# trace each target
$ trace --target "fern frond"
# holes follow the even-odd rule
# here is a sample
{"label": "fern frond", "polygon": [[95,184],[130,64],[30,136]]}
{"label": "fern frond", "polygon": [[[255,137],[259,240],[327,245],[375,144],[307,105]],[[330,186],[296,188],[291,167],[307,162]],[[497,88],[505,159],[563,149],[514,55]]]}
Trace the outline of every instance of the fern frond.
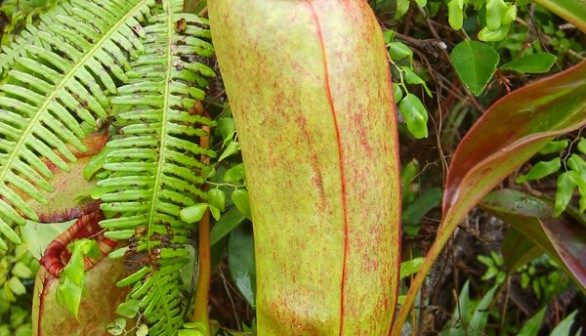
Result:
{"label": "fern frond", "polygon": [[[38,35],[38,31],[45,31],[47,26],[52,24],[55,22],[54,18],[58,15],[67,15],[71,9],[71,4],[67,1],[49,12],[41,14],[38,26],[32,24],[26,25],[16,38],[9,44],[2,45],[2,54],[0,54],[0,74],[5,75],[8,70],[12,67],[18,58],[26,56],[26,52],[25,47],[28,45],[34,45],[43,46],[44,44]],[[16,3],[14,6],[18,6]]]}
{"label": "fern frond", "polygon": [[[110,100],[118,112],[115,124],[121,126],[121,135],[107,144],[108,152],[104,166],[110,177],[99,182],[103,210],[118,216],[102,221],[101,226],[109,230],[104,236],[116,239],[137,238],[127,247],[111,255],[130,257],[142,253],[146,265],[130,277],[136,283],[130,296],[140,301],[144,317],[151,326],[150,335],[173,335],[183,322],[184,301],[181,294],[178,273],[188,259],[187,245],[195,228],[180,220],[180,210],[207,196],[198,186],[204,181],[201,171],[207,167],[201,157],[214,157],[216,152],[199,146],[199,138],[209,136],[200,125],[213,126],[213,121],[194,112],[197,101],[205,98],[206,76],[214,76],[212,69],[197,61],[213,53],[206,21],[194,15],[181,13],[182,1],[163,1],[160,11],[153,15],[145,29],[145,53],[131,64],[132,71],[127,72],[129,83],[119,88],[117,96]],[[122,285],[130,284],[123,280]]]}
{"label": "fern frond", "polygon": [[[47,14],[44,30],[35,33],[41,44],[21,43],[26,53],[19,57],[0,87],[0,196],[0,233],[16,243],[20,241],[8,222],[24,224],[24,217],[37,221],[39,217],[23,199],[22,194],[27,195],[42,203],[47,201],[40,190],[52,190],[49,180],[53,175],[50,165],[69,172],[68,161],[75,162],[75,157],[68,148],[68,143],[80,151],[86,150],[79,139],[86,136],[87,130],[96,126],[96,117],[105,118],[108,114],[108,94],[116,92],[116,86],[128,79],[124,72],[129,69],[129,58],[138,56],[143,48],[140,39],[143,34],[141,23],[150,17],[150,6],[154,6],[155,0],[136,0],[118,1],[96,0],[69,0],[59,7],[58,12]],[[0,235],[0,248],[5,244]]]}

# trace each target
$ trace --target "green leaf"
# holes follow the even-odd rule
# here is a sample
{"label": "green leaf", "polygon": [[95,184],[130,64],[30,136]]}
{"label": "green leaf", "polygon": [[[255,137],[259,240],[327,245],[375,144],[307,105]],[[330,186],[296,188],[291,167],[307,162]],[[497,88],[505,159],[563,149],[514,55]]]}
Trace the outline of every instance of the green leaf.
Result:
{"label": "green leaf", "polygon": [[57,302],[61,305],[65,306],[72,315],[76,317],[78,316],[79,308],[81,301],[83,290],[84,283],[80,284],[75,283],[68,277],[63,277],[60,281],[59,287],[57,291]]}
{"label": "green leaf", "polygon": [[242,225],[231,232],[228,244],[228,263],[231,275],[236,285],[251,307],[255,308],[256,304],[255,296],[256,294],[256,272],[255,265],[254,242],[252,232]]}
{"label": "green leaf", "polygon": [[558,153],[565,149],[569,142],[568,138],[563,140],[551,141],[543,148],[539,151],[539,154],[543,154],[544,155],[554,153]]}
{"label": "green leaf", "polygon": [[411,0],[398,0],[396,1],[397,5],[395,13],[395,19],[399,19],[403,17],[408,10],[409,9],[410,1]]}
{"label": "green leaf", "polygon": [[510,26],[511,25],[504,25],[494,30],[489,29],[488,27],[484,27],[478,34],[478,39],[485,42],[496,42],[505,39],[509,32]]}
{"label": "green leaf", "polygon": [[58,303],[65,306],[71,314],[78,317],[79,307],[81,303],[82,295],[86,290],[86,274],[84,260],[85,256],[95,258],[100,255],[100,251],[95,240],[85,239],[79,239],[69,245],[72,246],[72,253],[69,261],[61,273],[56,299]]}
{"label": "green leaf", "polygon": [[116,312],[118,314],[125,317],[130,318],[134,318],[138,313],[140,308],[139,305],[139,301],[137,300],[131,299],[124,302],[117,307]]}
{"label": "green leaf", "polygon": [[232,141],[229,141],[227,146],[223,153],[219,156],[218,162],[220,162],[226,158],[239,152],[240,152],[240,143]]}
{"label": "green leaf", "polygon": [[219,119],[217,125],[216,130],[221,136],[223,140],[222,148],[223,147],[225,147],[227,143],[228,143],[233,140],[236,130],[235,124],[233,118],[229,118],[225,117]]}
{"label": "green leaf", "polygon": [[423,7],[427,5],[427,0],[415,0],[415,1],[419,6]]}
{"label": "green leaf", "polygon": [[415,273],[418,272],[421,267],[423,263],[424,259],[423,257],[418,257],[420,258],[416,258],[401,263],[400,270],[400,279],[403,279],[410,275]]}
{"label": "green leaf", "polygon": [[426,92],[430,97],[432,96],[431,92],[424,81],[411,69],[411,67],[406,66],[402,66],[401,68],[404,73],[405,79],[408,84],[416,84],[423,85],[424,88]]}
{"label": "green leaf", "polygon": [[518,334],[518,336],[533,336],[538,334],[539,330],[541,327],[543,319],[545,315],[546,307],[544,307],[536,314],[527,321],[522,328]]}
{"label": "green leaf", "polygon": [[502,66],[501,69],[506,70],[511,70],[516,71],[522,73],[545,73],[549,71],[555,62],[557,58],[555,55],[549,53],[543,52],[537,53],[525,56],[507,63]]}
{"label": "green leaf", "polygon": [[[545,78],[524,87],[506,96],[486,111],[461,141],[452,159],[444,191],[443,204],[443,215],[436,239],[430,248],[424,264],[412,283],[405,301],[396,318],[396,324],[401,325],[408,315],[415,298],[415,294],[419,289],[432,265],[450,238],[457,225],[478,202],[497,185],[552,140],[561,135],[579,128],[586,124],[586,69],[586,60],[577,65],[554,76]],[[398,334],[400,330],[394,329],[393,333]]]}
{"label": "green leaf", "polygon": [[468,326],[472,330],[482,331],[486,329],[486,325],[490,311],[488,309],[492,301],[493,301],[494,295],[499,285],[497,284],[490,289],[483,297],[474,310],[472,317]]}
{"label": "green leaf", "polygon": [[491,30],[495,30],[501,28],[503,18],[507,8],[507,6],[503,0],[486,0],[486,23],[487,27]]}
{"label": "green leaf", "polygon": [[393,90],[393,96],[394,102],[395,104],[399,104],[399,103],[403,97],[403,91],[400,85],[396,83],[394,83],[392,84]]}
{"label": "green leaf", "polygon": [[13,267],[11,271],[13,275],[21,279],[27,279],[31,278],[33,274],[30,268],[27,266],[22,262],[17,262]]}
{"label": "green leaf", "polygon": [[12,292],[13,293],[18,296],[26,293],[26,288],[18,277],[15,276],[11,278],[10,279],[7,283],[9,287]]}
{"label": "green leaf", "polygon": [[210,235],[210,244],[213,245],[215,244],[227,235],[243,221],[247,218],[242,214],[242,212],[235,207],[232,207],[219,219],[211,230]]}
{"label": "green leaf", "polygon": [[510,275],[520,267],[531,261],[537,257],[543,254],[543,250],[517,229],[514,227],[510,227],[505,234],[503,241],[501,244],[501,250],[506,267],[506,271]]}
{"label": "green leaf", "polygon": [[402,221],[403,225],[417,225],[421,223],[421,221],[425,215],[427,213],[441,203],[442,193],[440,188],[431,188],[425,191],[419,196],[421,197],[416,197],[414,201],[407,206],[402,213]]}
{"label": "green leaf", "polygon": [[240,164],[235,165],[226,171],[223,176],[223,180],[228,183],[237,183],[245,179],[245,173],[244,164],[242,163],[238,163]]}
{"label": "green leaf", "polygon": [[124,333],[126,325],[126,320],[122,318],[118,318],[113,322],[107,325],[106,327],[108,332],[113,335],[117,336],[118,335],[122,335],[122,333]]}
{"label": "green leaf", "polygon": [[586,252],[586,224],[583,216],[567,213],[555,218],[552,215],[554,208],[553,202],[544,200],[509,189],[503,189],[487,195],[480,205],[486,210],[497,216],[513,227],[554,259],[576,283],[582,291],[586,293],[586,261],[582,257]]}
{"label": "green leaf", "polygon": [[540,161],[530,169],[527,173],[519,177],[514,181],[519,184],[528,181],[541,179],[545,177],[555,173],[561,169],[561,161],[559,157],[558,157],[548,161]]}
{"label": "green leaf", "polygon": [[574,25],[584,33],[586,33],[586,6],[584,6],[584,2],[581,0],[534,0],[534,2],[544,7],[553,12]]}
{"label": "green leaf", "polygon": [[578,311],[574,311],[574,312],[570,314],[559,323],[550,334],[550,336],[564,336],[571,335],[570,331],[571,331],[572,326],[574,323],[575,315],[576,317]]}
{"label": "green leaf", "polygon": [[220,211],[224,211],[225,209],[225,197],[226,199],[225,193],[223,190],[216,188],[208,190],[208,203],[216,208]]}
{"label": "green leaf", "polygon": [[466,40],[456,45],[452,51],[450,56],[456,72],[464,85],[476,96],[480,95],[492,77],[499,61],[499,55],[492,47],[487,44],[475,41]]}
{"label": "green leaf", "polygon": [[[112,9],[90,3],[81,4],[65,1],[43,17],[44,27],[41,31],[35,28],[32,22],[28,25],[29,32],[34,31],[34,40],[24,41],[17,55],[18,63],[5,74],[0,90],[0,108],[3,112],[3,117],[0,121],[0,138],[11,141],[3,141],[2,157],[0,161],[0,192],[4,197],[0,200],[0,217],[3,222],[9,218],[17,224],[25,225],[25,218],[35,221],[39,220],[38,213],[23,201],[22,196],[26,195],[45,205],[49,202],[41,191],[50,192],[54,173],[58,170],[71,171],[69,164],[77,161],[72,149],[82,152],[86,149],[80,140],[87,136],[87,127],[94,129],[98,118],[107,118],[108,93],[116,93],[116,83],[128,80],[123,70],[128,64],[128,59],[137,55],[143,49],[139,38],[144,37],[143,23],[144,11],[148,9],[148,1],[130,0],[117,3]],[[65,199],[72,194],[60,194]],[[89,18],[100,18],[95,23]],[[7,190],[9,184],[12,191]]]}
{"label": "green leaf", "polygon": [[576,181],[579,177],[574,171],[569,171],[564,173],[560,174],[557,180],[557,185],[555,201],[555,209],[554,216],[558,216],[566,209],[570,202],[572,198],[575,189],[577,185]]}
{"label": "green leaf", "polygon": [[582,137],[580,141],[577,146],[578,150],[583,154],[586,154],[586,138]]}
{"label": "green leaf", "polygon": [[135,336],[147,336],[149,332],[149,329],[147,325],[145,324],[141,324],[136,331],[136,332]]}
{"label": "green leaf", "polygon": [[205,336],[202,332],[198,330],[188,329],[182,329],[184,330],[179,330],[177,335],[180,336]]}
{"label": "green leaf", "polygon": [[450,0],[448,3],[448,21],[452,29],[457,30],[462,29],[463,23],[463,15],[464,17],[463,9],[465,1],[463,0]]}
{"label": "green leaf", "polygon": [[408,93],[401,101],[399,105],[399,109],[407,125],[409,132],[417,139],[427,138],[428,134],[427,126],[428,116],[424,106],[418,97],[410,93]]}
{"label": "green leaf", "polygon": [[412,64],[413,60],[413,52],[408,46],[401,42],[392,42],[388,44],[389,48],[389,53],[391,57],[391,60],[396,61],[406,58],[408,58],[411,64]]}
{"label": "green leaf", "polygon": [[249,195],[247,190],[243,189],[238,189],[233,191],[231,197],[234,204],[239,211],[247,218],[252,220]]}
{"label": "green leaf", "polygon": [[204,203],[199,203],[194,205],[187,208],[182,209],[180,215],[182,220],[186,222],[187,223],[192,223],[199,222],[203,217],[205,213],[208,208],[208,205]]}
{"label": "green leaf", "polygon": [[220,219],[221,217],[221,211],[216,207],[212,205],[208,205],[208,207],[212,216],[216,221]]}

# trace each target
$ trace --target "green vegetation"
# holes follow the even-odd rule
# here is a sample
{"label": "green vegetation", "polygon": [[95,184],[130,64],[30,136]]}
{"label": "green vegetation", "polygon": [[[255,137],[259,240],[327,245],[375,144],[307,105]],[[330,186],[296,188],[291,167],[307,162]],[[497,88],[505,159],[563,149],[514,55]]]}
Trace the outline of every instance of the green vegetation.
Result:
{"label": "green vegetation", "polygon": [[[73,335],[275,335],[292,333],[398,335],[407,329],[412,335],[584,335],[586,331],[586,151],[586,11],[581,0],[396,0],[348,1],[276,2],[272,0],[127,0],[5,0],[0,7],[2,31],[0,69],[0,336],[63,332]],[[113,314],[93,317],[94,305]],[[375,290],[377,276],[384,280],[384,290]],[[348,318],[359,313],[370,318]]]}

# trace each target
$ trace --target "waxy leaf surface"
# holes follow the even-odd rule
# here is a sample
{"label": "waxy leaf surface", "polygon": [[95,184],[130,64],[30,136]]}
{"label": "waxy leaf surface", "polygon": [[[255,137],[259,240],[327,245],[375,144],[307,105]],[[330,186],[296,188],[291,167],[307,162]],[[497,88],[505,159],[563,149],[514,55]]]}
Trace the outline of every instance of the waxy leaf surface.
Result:
{"label": "waxy leaf surface", "polygon": [[443,208],[443,216],[436,239],[429,251],[424,264],[412,284],[393,330],[395,336],[400,335],[400,326],[407,316],[418,291],[433,263],[459,223],[467,214],[486,194],[554,138],[560,135],[576,129],[586,124],[586,60],[578,65],[551,77],[546,78],[526,86],[504,97],[487,110],[466,135],[458,146],[450,167],[444,191]]}
{"label": "waxy leaf surface", "polygon": [[217,0],[208,2],[212,35],[235,121],[244,161],[254,230],[257,283],[256,303],[258,335],[388,335],[396,304],[400,256],[400,197],[396,124],[387,54],[379,25],[366,1],[353,0],[276,1],[272,0]]}
{"label": "waxy leaf surface", "polygon": [[543,251],[548,253],[552,257],[561,265],[580,287],[586,293],[586,242],[586,226],[582,217],[582,223],[568,212],[563,213],[558,217],[553,217],[554,207],[552,203],[514,190],[504,189],[489,194],[479,205],[503,220],[529,239]]}

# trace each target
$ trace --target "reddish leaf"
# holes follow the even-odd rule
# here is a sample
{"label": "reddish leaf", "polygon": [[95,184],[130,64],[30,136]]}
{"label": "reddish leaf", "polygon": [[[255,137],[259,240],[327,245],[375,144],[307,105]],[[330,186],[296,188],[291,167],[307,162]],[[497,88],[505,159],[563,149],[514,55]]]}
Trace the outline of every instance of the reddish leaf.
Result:
{"label": "reddish leaf", "polygon": [[586,60],[578,65],[554,76],[530,84],[506,96],[491,107],[477,122],[462,140],[455,153],[449,171],[444,193],[443,206],[443,218],[439,228],[436,240],[430,249],[425,262],[412,284],[399,314],[392,335],[400,335],[400,326],[406,319],[418,291],[433,263],[451,236],[456,226],[487,193],[555,137],[576,129],[586,124]]}
{"label": "reddish leaf", "polygon": [[394,313],[398,289],[400,234],[400,196],[395,115],[387,56],[379,25],[365,0],[276,1],[272,0],[217,0],[208,2],[211,27],[220,67],[234,116],[244,159],[254,230],[257,279],[257,315],[259,335],[387,335]]}
{"label": "reddish leaf", "polygon": [[[550,202],[512,190],[504,189],[492,193],[485,197],[480,206],[499,217],[538,246],[542,251],[546,252],[558,262],[576,282],[585,293],[586,291],[586,244],[586,225],[575,217],[567,212],[556,218],[553,217],[554,205]],[[503,241],[503,247],[510,248],[505,246]]]}

